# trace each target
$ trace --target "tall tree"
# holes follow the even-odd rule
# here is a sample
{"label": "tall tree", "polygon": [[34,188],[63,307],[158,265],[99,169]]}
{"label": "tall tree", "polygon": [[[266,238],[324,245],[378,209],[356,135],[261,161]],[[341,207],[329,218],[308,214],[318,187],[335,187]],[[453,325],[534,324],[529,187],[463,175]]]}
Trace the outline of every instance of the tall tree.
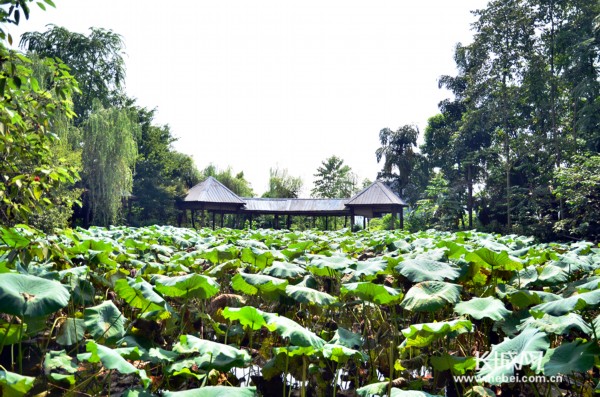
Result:
{"label": "tall tree", "polygon": [[262,197],[269,198],[295,198],[299,197],[303,184],[301,177],[294,177],[288,174],[288,169],[281,169],[276,167],[270,169],[269,187],[268,191],[263,194]]}
{"label": "tall tree", "polygon": [[406,125],[393,132],[390,128],[385,128],[380,131],[379,136],[381,147],[376,150],[376,158],[378,163],[383,160],[383,167],[377,177],[389,181],[398,194],[413,204],[419,198],[410,193],[410,197],[405,195],[405,191],[411,182],[411,176],[418,176],[420,174],[412,172],[420,168],[420,163],[423,159],[421,155],[416,151],[419,132],[418,128],[413,125]]}
{"label": "tall tree", "polygon": [[133,225],[168,224],[175,224],[177,220],[177,213],[174,203],[180,198],[193,186],[199,181],[200,175],[192,159],[188,156],[174,150],[171,144],[177,140],[172,134],[170,129],[167,125],[159,126],[153,125],[154,111],[143,108],[133,107],[137,114],[141,130],[140,134],[136,136],[138,153],[133,180],[133,200],[129,204],[128,223]]}
{"label": "tall tree", "polygon": [[4,40],[13,41],[4,29],[4,24],[19,24],[22,16],[29,18],[29,2],[24,0],[10,0],[2,3],[0,7],[0,176],[0,223],[6,225],[27,222],[33,214],[41,214],[53,208],[55,204],[51,199],[53,194],[65,183],[72,183],[78,176],[75,169],[53,157],[51,150],[56,138],[53,122],[55,114],[62,114],[67,117],[73,117],[71,95],[77,88],[76,82],[66,69],[65,65],[57,60],[43,60],[44,67],[51,72],[45,85],[41,85],[31,67],[31,61],[25,56],[7,48]]}
{"label": "tall tree", "polygon": [[338,198],[351,197],[356,191],[356,177],[349,166],[345,164],[342,159],[334,155],[324,160],[314,176],[316,178],[314,182],[315,187],[310,191],[314,197],[323,198]]}
{"label": "tall tree", "polygon": [[133,173],[137,152],[135,137],[140,133],[135,114],[128,110],[113,107],[105,109],[98,103],[96,109],[83,124],[83,159],[84,169],[83,174],[87,191],[85,198],[88,205],[86,220],[99,225],[107,226],[118,221],[124,200],[129,200],[132,191]]}
{"label": "tall tree", "polygon": [[123,41],[121,36],[109,30],[98,28],[90,28],[89,35],[69,31],[65,28],[51,24],[46,32],[29,32],[22,35],[20,43],[21,47],[42,57],[59,58],[70,67],[73,74],[79,83],[81,92],[74,96],[74,110],[77,115],[74,120],[75,125],[78,126],[83,123],[93,110],[94,102],[99,100],[103,107],[108,107],[124,103],[125,97],[123,90],[125,77],[125,65],[123,57]]}
{"label": "tall tree", "polygon": [[201,179],[205,179],[209,176],[212,176],[228,188],[237,195],[241,197],[253,197],[254,193],[249,181],[245,179],[243,171],[234,175],[234,174],[230,166],[223,170],[219,170],[218,168],[211,164],[204,169],[201,173]]}

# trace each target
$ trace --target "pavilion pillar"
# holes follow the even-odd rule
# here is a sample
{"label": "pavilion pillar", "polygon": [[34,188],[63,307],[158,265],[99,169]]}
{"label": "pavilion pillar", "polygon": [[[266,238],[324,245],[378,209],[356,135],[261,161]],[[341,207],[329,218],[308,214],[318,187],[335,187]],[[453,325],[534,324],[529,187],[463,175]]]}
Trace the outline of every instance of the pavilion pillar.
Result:
{"label": "pavilion pillar", "polygon": [[201,207],[200,212],[200,227],[203,228],[205,227],[205,211],[203,207]]}
{"label": "pavilion pillar", "polygon": [[195,211],[192,209],[191,208],[190,213],[192,223],[192,227],[195,229],[196,228],[195,225],[195,219],[194,215]]}
{"label": "pavilion pillar", "polygon": [[215,230],[215,211],[213,211],[212,214],[212,229]]}
{"label": "pavilion pillar", "polygon": [[334,223],[334,229],[332,230],[337,230],[337,217],[335,216],[333,217]]}
{"label": "pavilion pillar", "polygon": [[223,228],[224,224],[224,214],[225,213],[221,212],[220,217],[220,227]]}
{"label": "pavilion pillar", "polygon": [[366,218],[367,217],[363,216],[363,229],[366,230]]}
{"label": "pavilion pillar", "polygon": [[391,213],[391,215],[390,230],[394,230],[395,226],[395,220],[396,214],[393,209]]}
{"label": "pavilion pillar", "polygon": [[347,226],[348,216],[344,216],[344,228],[348,227]]}
{"label": "pavilion pillar", "polygon": [[312,228],[315,229],[316,227],[316,216],[313,216],[312,219]]}
{"label": "pavilion pillar", "polygon": [[325,230],[328,230],[329,229],[328,220],[329,222],[328,216],[325,216]]}
{"label": "pavilion pillar", "polygon": [[279,229],[279,216],[277,213],[275,216],[274,223],[274,227],[275,229]]}
{"label": "pavilion pillar", "polygon": [[249,217],[249,229],[253,229],[252,228],[253,214],[250,214]]}
{"label": "pavilion pillar", "polygon": [[400,229],[404,229],[404,207],[401,207],[400,212]]}
{"label": "pavilion pillar", "polygon": [[287,222],[286,227],[289,231],[291,228],[292,220],[292,216],[290,215],[287,216]]}
{"label": "pavilion pillar", "polygon": [[352,207],[351,211],[350,220],[350,225],[351,231],[354,231],[355,217],[354,210]]}

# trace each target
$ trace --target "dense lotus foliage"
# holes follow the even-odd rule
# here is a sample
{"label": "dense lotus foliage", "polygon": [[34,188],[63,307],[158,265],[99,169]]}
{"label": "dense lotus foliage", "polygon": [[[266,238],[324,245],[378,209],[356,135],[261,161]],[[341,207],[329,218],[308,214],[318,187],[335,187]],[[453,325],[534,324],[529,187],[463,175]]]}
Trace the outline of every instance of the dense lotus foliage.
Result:
{"label": "dense lotus foliage", "polygon": [[[600,279],[600,248],[589,242],[538,244],[532,238],[514,235],[504,236],[473,232],[427,232],[379,231],[375,232],[255,230],[195,230],[161,226],[142,228],[115,227],[67,230],[58,235],[46,235],[25,226],[0,230],[0,396],[37,395],[212,396],[294,395],[485,396],[535,395],[539,396],[590,395],[599,391]],[[534,381],[505,382],[511,375]],[[499,360],[487,360],[483,357],[503,357]]]}

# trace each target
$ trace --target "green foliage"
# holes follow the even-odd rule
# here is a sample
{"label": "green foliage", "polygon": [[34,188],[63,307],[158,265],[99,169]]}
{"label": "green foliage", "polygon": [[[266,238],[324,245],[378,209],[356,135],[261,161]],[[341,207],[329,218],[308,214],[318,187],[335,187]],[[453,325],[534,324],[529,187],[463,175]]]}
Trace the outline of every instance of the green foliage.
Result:
{"label": "green foliage", "polygon": [[[487,391],[477,385],[502,383],[501,375],[511,376],[518,367],[527,374],[562,374],[567,380],[552,387],[579,396],[581,388],[569,385],[599,382],[593,368],[598,352],[600,294],[598,248],[588,242],[541,244],[522,236],[464,232],[363,231],[359,233],[306,231],[180,229],[163,225],[141,228],[116,227],[67,230],[50,237],[29,228],[0,228],[0,312],[0,350],[12,349],[19,363],[19,345],[34,347],[42,356],[43,373],[37,372],[36,379],[52,392],[62,392],[66,386],[98,395],[111,394],[124,381],[133,388],[126,395],[166,395],[182,388],[194,393],[213,393],[209,385],[231,384],[225,392],[236,392],[249,384],[239,375],[248,368],[261,367],[253,379],[259,390],[267,379],[305,378],[305,389],[339,388],[341,392],[386,393],[391,382],[382,382],[368,373],[384,367],[391,379],[406,378],[406,393],[422,395],[441,393],[444,387],[430,380],[429,373],[476,376],[471,385],[456,384],[461,394],[486,395]],[[27,386],[21,375],[30,367],[0,372],[0,388]],[[349,391],[346,382],[337,382],[341,374],[359,367],[365,370],[354,375],[364,387]],[[527,383],[509,386],[527,395]],[[550,276],[558,271],[567,279]]]}
{"label": "green foliage", "polygon": [[322,198],[348,198],[356,193],[356,177],[349,166],[344,164],[343,160],[336,156],[332,156],[324,160],[314,176],[316,178],[314,182],[314,187],[311,193],[313,197]]}
{"label": "green foliage", "polygon": [[243,172],[240,172],[234,176],[231,166],[224,170],[218,170],[214,165],[210,165],[201,171],[200,180],[203,180],[210,176],[212,176],[233,192],[240,197],[254,197],[254,193],[250,184],[245,178]]}
{"label": "green foliage", "polygon": [[587,156],[577,156],[573,158],[573,163],[566,167],[557,169],[555,173],[557,185],[553,193],[560,199],[564,200],[567,212],[565,217],[555,225],[555,229],[577,236],[585,236],[591,239],[600,240],[600,222],[598,218],[600,211],[600,155],[589,155]]}
{"label": "green foliage", "polygon": [[133,170],[137,154],[135,138],[139,133],[139,126],[135,119],[135,115],[126,110],[115,108],[104,109],[99,105],[82,125],[84,144],[82,157],[84,168],[83,174],[85,183],[88,189],[86,197],[92,217],[91,221],[95,224],[107,226],[118,222],[123,203],[131,195],[133,182]]}
{"label": "green foliage", "polygon": [[288,169],[270,168],[269,189],[261,196],[267,198],[298,198],[303,185],[303,180],[299,177],[294,177],[288,174]]}
{"label": "green foliage", "polygon": [[120,103],[124,99],[122,90],[125,78],[125,65],[123,57],[123,49],[124,45],[121,36],[109,30],[98,28],[91,28],[88,36],[80,33],[72,32],[63,27],[51,25],[46,32],[29,32],[22,35],[20,43],[21,47],[41,57],[60,59],[69,66],[81,88],[81,92],[74,96],[75,125],[79,127],[95,110],[95,101],[99,101],[102,106],[107,108]]}

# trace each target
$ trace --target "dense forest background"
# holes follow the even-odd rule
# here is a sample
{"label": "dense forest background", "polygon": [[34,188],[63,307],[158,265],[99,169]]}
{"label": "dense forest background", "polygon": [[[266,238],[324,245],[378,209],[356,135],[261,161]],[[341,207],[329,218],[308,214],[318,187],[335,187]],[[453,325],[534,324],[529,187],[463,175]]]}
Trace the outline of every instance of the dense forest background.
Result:
{"label": "dense forest background", "polygon": [[[378,133],[381,145],[372,158],[383,166],[380,173],[371,177],[384,179],[412,206],[406,215],[408,227],[414,230],[433,228],[449,230],[468,229],[534,235],[543,240],[584,238],[598,241],[600,235],[600,83],[598,72],[600,57],[600,2],[585,0],[501,0],[489,2],[485,9],[475,11],[474,42],[455,46],[456,76],[439,76],[439,86],[448,90],[452,96],[439,104],[439,114],[432,115],[422,135],[416,127],[408,124],[395,130],[384,128]],[[75,33],[58,26],[49,26],[45,32],[29,32],[18,43],[23,52],[9,50],[13,38],[1,29],[0,80],[1,109],[0,223],[10,225],[26,222],[48,231],[69,226],[176,224],[179,220],[174,203],[185,195],[186,190],[210,174],[241,196],[255,195],[243,173],[210,165],[200,172],[191,157],[172,149],[176,138],[167,125],[155,125],[153,109],[142,108],[125,93],[124,39],[115,32],[92,27],[88,34]],[[332,155],[315,172],[313,197],[348,197],[364,186],[344,160]],[[270,169],[270,185],[264,197],[297,197],[304,183],[283,169]],[[29,16],[29,0],[12,0],[3,5],[0,20],[3,26]],[[307,223],[299,219],[294,227],[304,227]]]}

